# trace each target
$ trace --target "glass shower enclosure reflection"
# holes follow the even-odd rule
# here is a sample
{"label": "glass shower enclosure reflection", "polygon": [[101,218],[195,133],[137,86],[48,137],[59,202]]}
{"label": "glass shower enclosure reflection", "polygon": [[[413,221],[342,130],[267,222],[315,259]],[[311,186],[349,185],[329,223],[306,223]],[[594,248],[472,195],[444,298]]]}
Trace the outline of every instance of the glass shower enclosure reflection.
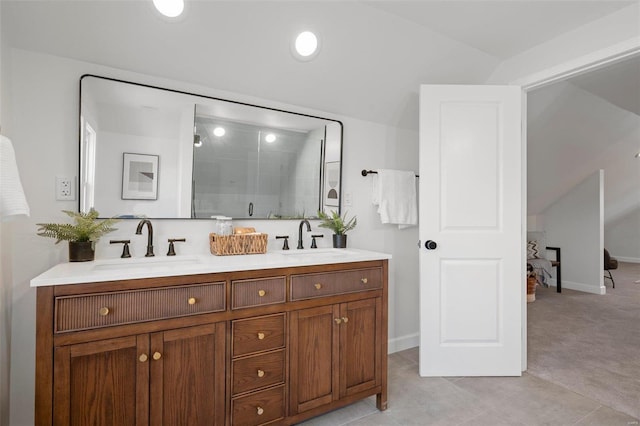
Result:
{"label": "glass shower enclosure reflection", "polygon": [[211,115],[203,108],[196,105],[194,127],[193,179],[192,194],[192,218],[207,218],[224,215],[236,218],[265,218],[278,219],[313,217],[321,207],[321,179],[327,126],[323,125],[312,129],[290,129],[222,118]]}

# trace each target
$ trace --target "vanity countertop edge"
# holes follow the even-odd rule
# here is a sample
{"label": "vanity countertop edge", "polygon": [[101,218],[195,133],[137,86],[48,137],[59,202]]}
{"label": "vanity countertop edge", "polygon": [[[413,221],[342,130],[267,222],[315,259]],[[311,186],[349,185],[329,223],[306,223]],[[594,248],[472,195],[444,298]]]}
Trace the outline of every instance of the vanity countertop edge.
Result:
{"label": "vanity countertop edge", "polygon": [[101,259],[90,262],[67,262],[58,264],[32,279],[30,283],[31,287],[51,286],[86,283],[174,276],[257,270],[316,265],[391,259],[391,254],[350,248],[344,249],[320,250],[316,253],[312,249],[299,252],[283,253],[279,251],[257,254],[232,256],[192,255],[170,257],[160,256],[150,258],[122,259]]}

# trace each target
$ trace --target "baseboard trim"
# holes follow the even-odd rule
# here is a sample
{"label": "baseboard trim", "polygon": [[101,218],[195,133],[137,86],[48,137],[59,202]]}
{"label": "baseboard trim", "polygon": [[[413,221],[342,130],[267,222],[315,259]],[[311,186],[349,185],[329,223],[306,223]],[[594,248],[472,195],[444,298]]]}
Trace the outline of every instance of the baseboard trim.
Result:
{"label": "baseboard trim", "polygon": [[636,263],[640,263],[640,258],[627,257],[614,255],[610,255],[619,261],[621,262]]}
{"label": "baseboard trim", "polygon": [[411,334],[394,338],[388,340],[388,354],[397,352],[419,346],[419,333],[415,333]]}
{"label": "baseboard trim", "polygon": [[[595,286],[587,284],[568,281],[562,279],[562,289],[568,289],[595,294],[602,295],[606,294],[606,287],[602,286],[595,287]],[[556,287],[554,280],[549,282],[551,287]]]}

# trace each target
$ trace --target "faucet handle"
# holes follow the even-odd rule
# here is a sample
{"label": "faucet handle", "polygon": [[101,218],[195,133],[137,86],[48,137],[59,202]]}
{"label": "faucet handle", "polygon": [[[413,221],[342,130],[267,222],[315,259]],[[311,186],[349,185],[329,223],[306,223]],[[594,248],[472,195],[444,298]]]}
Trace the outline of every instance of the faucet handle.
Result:
{"label": "faucet handle", "polygon": [[167,256],[175,256],[176,254],[174,244],[174,242],[186,242],[186,238],[176,238],[172,239],[168,239],[169,245]]}
{"label": "faucet handle", "polygon": [[317,234],[319,235],[312,235],[312,241],[310,249],[311,248],[317,248],[316,242],[316,238],[322,238],[325,236],[321,234]]}
{"label": "faucet handle", "polygon": [[289,236],[288,235],[284,236],[280,235],[282,236],[276,236],[276,239],[284,239],[284,243],[282,249],[283,250],[289,250],[288,240]]}
{"label": "faucet handle", "polygon": [[121,258],[130,258],[131,256],[129,248],[130,240],[110,240],[110,244],[123,244],[123,251],[121,255]]}

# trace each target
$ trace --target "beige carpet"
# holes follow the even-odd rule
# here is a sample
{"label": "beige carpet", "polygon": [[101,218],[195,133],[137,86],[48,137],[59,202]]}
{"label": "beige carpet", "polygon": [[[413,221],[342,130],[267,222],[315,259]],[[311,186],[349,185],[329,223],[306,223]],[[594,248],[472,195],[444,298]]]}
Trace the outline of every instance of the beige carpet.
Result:
{"label": "beige carpet", "polygon": [[619,269],[612,271],[616,286],[614,290],[609,279],[605,280],[607,295],[596,295],[564,289],[560,295],[554,288],[537,288],[536,301],[528,304],[528,373],[562,386],[636,418],[640,418],[640,284],[634,282],[640,279],[640,264],[620,263]]}

